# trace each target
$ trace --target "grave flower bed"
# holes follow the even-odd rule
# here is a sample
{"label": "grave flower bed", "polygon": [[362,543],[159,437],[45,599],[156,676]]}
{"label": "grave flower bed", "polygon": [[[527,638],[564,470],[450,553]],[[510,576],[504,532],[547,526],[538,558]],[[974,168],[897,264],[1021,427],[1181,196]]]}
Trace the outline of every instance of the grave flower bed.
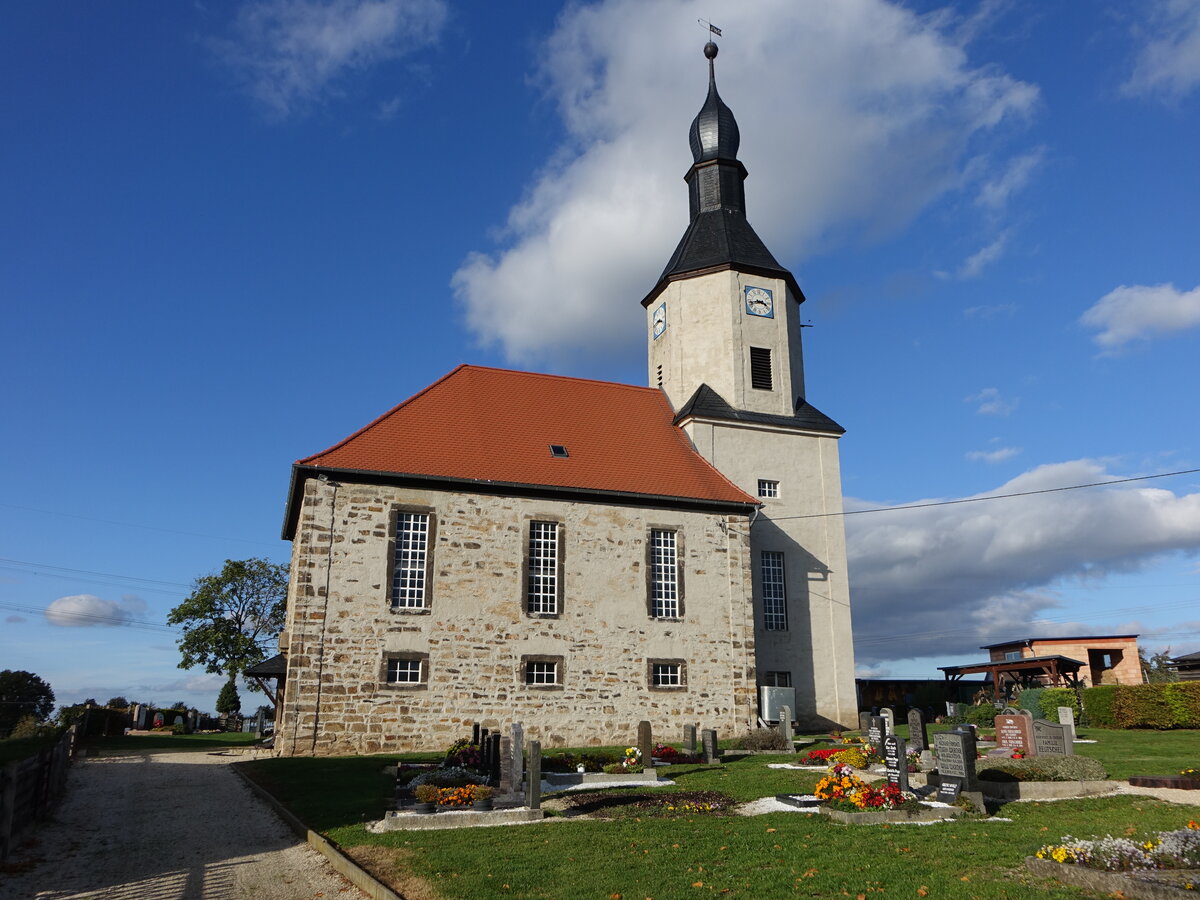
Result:
{"label": "grave flower bed", "polygon": [[695,754],[687,754],[683,753],[673,746],[661,744],[655,746],[652,752],[652,757],[665,763],[678,764],[683,764],[698,763],[702,761],[702,757]]}
{"label": "grave flower bed", "polygon": [[851,748],[846,747],[835,747],[825,749],[811,750],[799,760],[799,764],[803,765],[818,766],[825,766],[829,765],[832,757]]}
{"label": "grave flower bed", "polygon": [[[1107,835],[1097,839],[1077,839],[1067,835],[1059,843],[1046,845],[1036,852],[1035,859],[1090,868],[1108,872],[1141,873],[1164,869],[1200,869],[1200,823],[1189,821],[1185,827],[1177,830],[1160,832],[1145,840]],[[1182,885],[1195,890],[1195,884]]]}
{"label": "grave flower bed", "polygon": [[594,792],[575,794],[563,798],[564,803],[571,812],[606,819],[650,817],[672,818],[695,815],[721,815],[729,813],[738,804],[731,797],[716,791],[639,792],[623,790]]}

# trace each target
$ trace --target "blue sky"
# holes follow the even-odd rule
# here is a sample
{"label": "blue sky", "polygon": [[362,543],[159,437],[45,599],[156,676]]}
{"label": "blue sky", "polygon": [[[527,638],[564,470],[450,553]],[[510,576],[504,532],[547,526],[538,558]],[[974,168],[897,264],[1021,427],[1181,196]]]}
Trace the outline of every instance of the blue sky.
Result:
{"label": "blue sky", "polygon": [[[841,445],[846,508],[859,511],[1200,469],[1195,360],[1200,327],[1200,1],[1068,4],[1015,0],[961,4],[748,0],[727,11],[682,0],[509,5],[428,0],[14,5],[0,11],[0,162],[7,177],[0,217],[0,286],[5,326],[0,413],[8,478],[0,503],[0,664],[46,677],[62,701],[115,696],[212,708],[220,680],[182,669],[165,616],[196,577],[253,554],[285,562],[291,549],[279,537],[290,463],[335,442],[463,361],[645,384],[643,297],[686,226],[687,128],[707,90],[700,16],[723,27],[717,83],[740,122],[750,221],[805,289],[807,399],[849,429]],[[1150,649],[1200,650],[1200,475],[1195,473],[1091,489],[847,516],[859,670],[918,676],[980,657],[979,644],[1037,634],[1141,632]]]}

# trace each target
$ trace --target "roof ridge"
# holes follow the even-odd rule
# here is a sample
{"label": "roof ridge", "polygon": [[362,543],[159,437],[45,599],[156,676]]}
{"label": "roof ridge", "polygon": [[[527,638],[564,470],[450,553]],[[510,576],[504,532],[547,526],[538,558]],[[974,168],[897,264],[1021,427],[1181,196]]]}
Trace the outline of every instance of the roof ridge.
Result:
{"label": "roof ridge", "polygon": [[647,386],[636,385],[604,379],[587,378],[579,376],[540,372],[474,364],[462,364],[457,368],[463,368],[489,372],[494,372],[542,378],[573,381],[577,383],[588,384],[606,385],[639,391],[657,391],[659,389]]}

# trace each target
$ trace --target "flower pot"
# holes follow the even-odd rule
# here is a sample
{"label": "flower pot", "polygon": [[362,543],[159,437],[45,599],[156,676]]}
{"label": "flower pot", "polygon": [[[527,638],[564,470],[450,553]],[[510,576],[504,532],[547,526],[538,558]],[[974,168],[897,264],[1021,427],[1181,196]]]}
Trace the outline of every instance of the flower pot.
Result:
{"label": "flower pot", "polygon": [[432,802],[416,802],[413,807],[413,811],[418,814],[434,814],[437,810],[437,804]]}
{"label": "flower pot", "polygon": [[478,799],[473,801],[472,805],[472,809],[479,811],[487,811],[493,809],[493,801],[490,797],[486,799]]}

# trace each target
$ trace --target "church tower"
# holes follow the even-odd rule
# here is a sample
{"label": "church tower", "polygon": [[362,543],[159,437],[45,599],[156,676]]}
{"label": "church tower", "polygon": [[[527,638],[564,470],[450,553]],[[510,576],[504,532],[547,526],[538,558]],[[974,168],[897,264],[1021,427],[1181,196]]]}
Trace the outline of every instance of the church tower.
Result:
{"label": "church tower", "polygon": [[764,504],[751,526],[757,684],[795,688],[797,720],[813,727],[855,726],[857,710],[838,445],[844,429],[807,402],[801,342],[800,305],[806,300],[794,276],[774,258],[747,220],[744,184],[748,172],[737,156],[741,139],[736,120],[716,89],[714,62],[718,47],[710,41],[703,50],[709,62],[709,93],[688,134],[694,162],[685,178],[689,188],[690,223],[654,288],[642,302],[647,314],[649,385],[662,389],[695,448],[730,480]]}

